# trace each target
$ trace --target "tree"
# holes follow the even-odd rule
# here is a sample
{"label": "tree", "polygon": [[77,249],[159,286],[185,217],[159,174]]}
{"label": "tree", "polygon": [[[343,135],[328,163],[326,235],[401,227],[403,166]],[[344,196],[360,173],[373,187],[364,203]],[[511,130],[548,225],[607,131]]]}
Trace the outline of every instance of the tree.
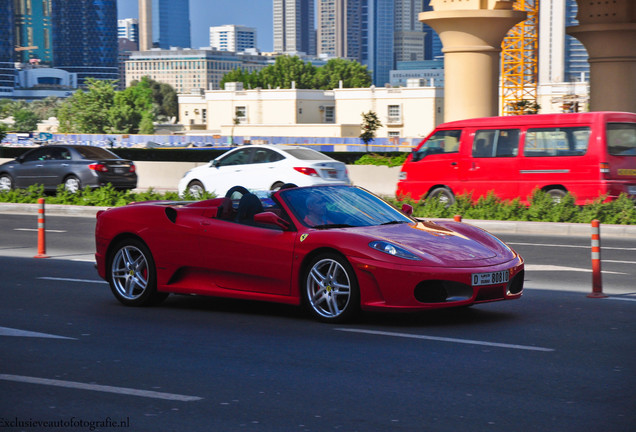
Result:
{"label": "tree", "polygon": [[162,83],[154,80],[146,76],[140,81],[133,81],[130,86],[144,85],[148,85],[152,92],[152,100],[155,105],[155,116],[167,119],[178,116],[178,98],[176,92],[172,86],[166,83]]}
{"label": "tree", "polygon": [[344,87],[368,87],[371,83],[371,77],[366,67],[357,62],[343,59],[331,59],[322,67],[314,67],[311,62],[306,63],[297,56],[279,56],[274,63],[258,71],[250,73],[240,69],[236,69],[226,74],[222,79],[220,83],[222,87],[228,82],[242,82],[245,88],[290,88],[293,81],[297,89],[322,89],[327,90],[339,87],[339,82],[342,81]]}
{"label": "tree", "polygon": [[40,120],[36,113],[35,113],[29,109],[24,108],[19,110],[13,114],[14,119],[14,123],[13,130],[17,132],[31,132],[37,129],[37,125]]}
{"label": "tree", "polygon": [[8,130],[8,128],[4,123],[0,123],[0,142],[2,142],[5,138],[7,134]]}
{"label": "tree", "polygon": [[367,147],[368,152],[368,144],[375,139],[375,134],[378,128],[383,127],[376,113],[372,111],[368,111],[367,113],[362,113],[363,120],[361,126],[362,133],[361,131],[360,137],[363,141]]}
{"label": "tree", "polygon": [[129,87],[122,91],[114,91],[114,81],[101,81],[90,79],[87,81],[88,87],[86,91],[80,90],[63,103],[58,110],[59,131],[65,133],[139,133],[142,128],[147,133],[154,131],[154,114],[153,93],[149,81],[144,79],[135,85]]}
{"label": "tree", "polygon": [[59,132],[66,133],[103,133],[108,132],[111,121],[109,111],[114,102],[115,94],[114,82],[110,81],[102,81],[89,78],[87,81],[87,91],[79,90],[66,100],[58,110]]}
{"label": "tree", "polygon": [[315,79],[315,88],[327,90],[339,87],[339,82],[342,81],[344,88],[356,88],[367,87],[371,85],[371,76],[366,67],[357,62],[338,58],[329,60],[324,66],[317,68]]}

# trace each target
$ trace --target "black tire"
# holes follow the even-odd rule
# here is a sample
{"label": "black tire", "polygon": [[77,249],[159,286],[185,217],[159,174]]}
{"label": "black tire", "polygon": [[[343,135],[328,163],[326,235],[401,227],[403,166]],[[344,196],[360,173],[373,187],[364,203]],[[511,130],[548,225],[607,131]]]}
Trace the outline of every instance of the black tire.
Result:
{"label": "black tire", "polygon": [[202,196],[205,191],[205,188],[201,182],[197,180],[192,180],[188,185],[186,189],[186,193],[194,198],[199,199],[201,199]]}
{"label": "black tire", "polygon": [[145,306],[161,303],[169,294],[156,291],[156,269],[153,257],[148,247],[140,240],[133,238],[129,238],[121,241],[113,248],[108,261],[107,278],[114,296],[123,304],[129,306]]}
{"label": "black tire", "polygon": [[79,179],[79,178],[74,175],[70,175],[64,179],[64,184],[63,182],[64,188],[65,190],[70,193],[76,193],[81,190],[81,183]]}
{"label": "black tire", "polygon": [[278,191],[284,184],[285,183],[278,181],[280,182],[275,182],[270,188],[271,191]]}
{"label": "black tire", "polygon": [[0,191],[7,191],[12,190],[14,185],[12,177],[8,174],[4,174],[0,175]]}
{"label": "black tire", "polygon": [[[246,194],[249,193],[248,189],[242,186],[234,186],[228,190],[225,195],[226,198],[230,198],[234,200],[240,200],[241,197]],[[239,194],[239,197],[234,195]]]}
{"label": "black tire", "polygon": [[439,187],[434,189],[428,194],[427,199],[436,199],[443,203],[447,207],[448,207],[455,203],[455,197],[451,190],[445,187]]}
{"label": "black tire", "polygon": [[313,317],[320,321],[328,323],[340,323],[350,320],[360,311],[360,296],[358,282],[352,267],[345,258],[335,253],[323,253],[312,259],[306,269],[301,288],[304,303]]}
{"label": "black tire", "polygon": [[557,204],[561,202],[561,201],[567,194],[567,192],[561,189],[551,189],[546,191],[547,195],[551,198],[553,203]]}

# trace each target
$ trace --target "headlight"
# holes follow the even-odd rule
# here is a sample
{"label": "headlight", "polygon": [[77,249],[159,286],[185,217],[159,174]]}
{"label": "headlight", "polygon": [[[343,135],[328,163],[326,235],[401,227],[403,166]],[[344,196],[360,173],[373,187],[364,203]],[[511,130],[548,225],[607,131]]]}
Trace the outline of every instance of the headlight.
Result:
{"label": "headlight", "polygon": [[410,260],[421,260],[421,258],[401,247],[385,241],[374,241],[368,244],[372,248],[388,254],[394,256]]}

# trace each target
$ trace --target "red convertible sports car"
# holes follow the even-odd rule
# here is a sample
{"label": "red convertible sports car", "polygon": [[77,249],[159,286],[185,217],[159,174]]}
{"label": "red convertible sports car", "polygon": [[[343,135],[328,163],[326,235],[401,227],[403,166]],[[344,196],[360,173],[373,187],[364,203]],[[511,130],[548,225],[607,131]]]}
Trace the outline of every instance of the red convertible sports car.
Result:
{"label": "red convertible sports car", "polygon": [[524,264],[522,257],[498,239],[483,230],[465,223],[449,221],[423,221],[407,216],[413,209],[405,205],[402,213],[364,189],[343,185],[300,187],[286,185],[276,192],[251,193],[239,186],[230,189],[225,197],[195,202],[142,202],[99,212],[96,226],[96,260],[99,275],[109,282],[113,294],[122,304],[140,306],[158,303],[172,293],[218,296],[304,305],[313,316],[324,322],[340,322],[351,318],[358,310],[415,311],[519,298],[523,294]]}

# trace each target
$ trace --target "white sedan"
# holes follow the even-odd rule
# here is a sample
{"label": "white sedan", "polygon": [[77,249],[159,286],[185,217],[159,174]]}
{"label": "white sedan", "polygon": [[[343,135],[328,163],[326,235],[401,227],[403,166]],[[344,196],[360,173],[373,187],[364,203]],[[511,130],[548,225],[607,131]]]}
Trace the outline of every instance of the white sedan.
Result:
{"label": "white sedan", "polygon": [[185,173],[178,186],[179,195],[183,196],[187,192],[196,198],[206,191],[222,197],[234,185],[241,185],[251,190],[275,190],[287,183],[292,183],[298,186],[309,186],[321,184],[350,184],[346,165],[312,149],[299,146],[273,145],[249,145],[230,150],[207,164],[193,169]]}

